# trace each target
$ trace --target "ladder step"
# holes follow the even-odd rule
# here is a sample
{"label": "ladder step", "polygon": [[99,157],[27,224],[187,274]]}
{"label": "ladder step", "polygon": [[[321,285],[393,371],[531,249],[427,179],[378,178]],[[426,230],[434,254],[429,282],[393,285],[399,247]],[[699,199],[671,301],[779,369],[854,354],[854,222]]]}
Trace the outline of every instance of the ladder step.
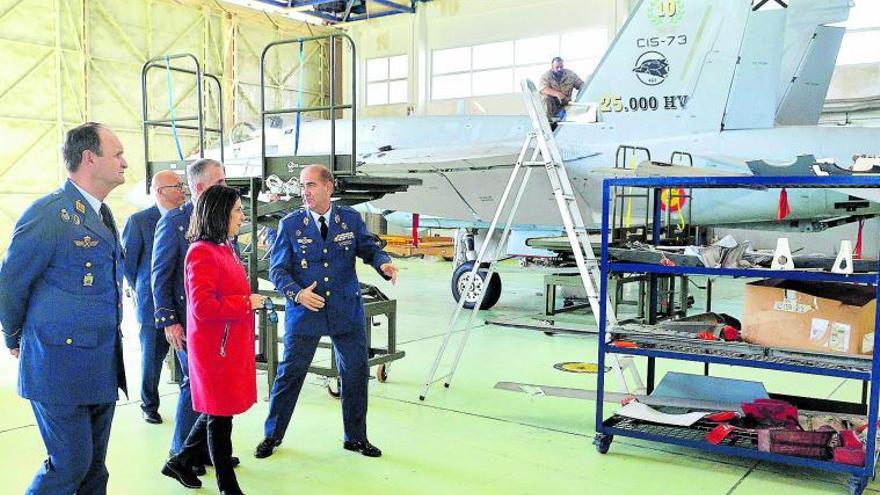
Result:
{"label": "ladder step", "polygon": [[[545,132],[547,127],[545,114],[533,83],[525,80],[523,87],[532,127],[517,159],[517,167],[543,167],[548,177],[564,225],[574,236],[569,240],[578,260],[578,272],[592,308],[605,304],[599,295],[601,275],[599,263],[576,200],[576,196],[553,135]],[[448,388],[472,327],[471,322],[479,308],[473,308],[464,336],[461,340],[450,371],[442,377],[436,376],[451,336],[456,330],[456,324],[461,315],[464,300],[461,299],[447,329],[446,336],[438,351],[420,397],[423,401],[428,388],[433,384],[443,380]],[[609,363],[621,380],[620,384],[624,392],[631,392],[623,373],[624,367],[631,372],[639,390],[643,386],[632,357],[611,355]],[[617,324],[615,312],[606,306],[606,317],[611,325]],[[493,226],[508,205],[500,203],[496,209]],[[494,229],[486,239],[477,261],[482,261]],[[507,198],[516,178],[512,172],[503,197]],[[518,200],[513,203],[508,214],[512,222],[519,204]],[[490,262],[490,272],[495,270],[497,259]],[[632,193],[626,189],[615,188],[616,193]],[[599,311],[594,311],[594,317],[599,325]],[[619,201],[622,196],[616,196]]]}

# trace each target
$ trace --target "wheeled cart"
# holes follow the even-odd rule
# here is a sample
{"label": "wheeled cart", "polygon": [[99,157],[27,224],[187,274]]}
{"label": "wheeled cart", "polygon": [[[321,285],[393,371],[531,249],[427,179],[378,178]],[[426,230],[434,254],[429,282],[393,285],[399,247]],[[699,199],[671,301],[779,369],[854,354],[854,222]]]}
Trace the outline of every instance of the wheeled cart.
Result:
{"label": "wheeled cart", "polygon": [[[845,274],[813,269],[777,270],[754,268],[729,269],[626,262],[609,262],[610,217],[614,190],[644,189],[650,199],[653,244],[658,246],[663,228],[660,204],[662,190],[671,188],[694,189],[736,189],[769,190],[768,198],[782,188],[860,189],[880,187],[880,177],[859,176],[803,177],[749,177],[636,178],[606,179],[603,185],[603,202],[601,264],[602,276],[600,290],[601,308],[598,362],[601,370],[610,355],[644,356],[650,360],[669,359],[729,365],[860,380],[868,384],[867,400],[855,403],[789,396],[783,398],[802,409],[859,415],[867,420],[867,432],[864,465],[851,465],[813,458],[759,451],[756,436],[748,431],[736,432],[715,446],[706,440],[706,434],[715,425],[702,420],[690,427],[670,426],[614,415],[607,418],[604,409],[605,382],[603,374],[598,374],[595,447],[600,454],[607,453],[615,436],[631,437],[759,460],[776,462],[849,474],[848,490],[851,495],[860,495],[875,472],[877,445],[878,399],[880,395],[880,361],[875,354],[863,357],[837,354],[802,353],[766,348],[761,352],[746,352],[752,345],[739,343],[663,340],[662,336],[635,338],[629,347],[610,344],[620,334],[639,335],[625,324],[609,325],[605,316],[609,294],[609,277],[614,274],[635,273],[649,277],[649,326],[656,323],[657,277],[664,275],[691,275],[719,277],[768,278],[816,282],[832,282],[872,286],[877,292],[880,281],[877,272]],[[875,313],[874,350],[880,345],[880,334],[877,330],[878,317]]]}

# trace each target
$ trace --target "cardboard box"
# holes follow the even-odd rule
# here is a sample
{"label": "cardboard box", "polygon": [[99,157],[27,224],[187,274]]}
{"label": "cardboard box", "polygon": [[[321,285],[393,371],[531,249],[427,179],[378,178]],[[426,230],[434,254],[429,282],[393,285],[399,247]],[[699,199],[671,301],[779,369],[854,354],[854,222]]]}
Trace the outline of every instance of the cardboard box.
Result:
{"label": "cardboard box", "polygon": [[779,347],[853,354],[871,354],[873,349],[876,302],[874,288],[849,284],[819,283],[770,279],[746,284],[742,334],[744,341],[770,347]]}

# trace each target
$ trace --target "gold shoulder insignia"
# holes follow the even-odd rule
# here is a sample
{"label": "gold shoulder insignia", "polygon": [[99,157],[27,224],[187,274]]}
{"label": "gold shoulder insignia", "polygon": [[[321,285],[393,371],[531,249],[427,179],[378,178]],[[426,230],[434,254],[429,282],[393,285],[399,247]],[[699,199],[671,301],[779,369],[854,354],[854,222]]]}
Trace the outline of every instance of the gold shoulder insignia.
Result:
{"label": "gold shoulder insignia", "polygon": [[75,205],[75,209],[81,214],[85,214],[86,208],[85,204],[81,201],[80,200],[76,200]]}

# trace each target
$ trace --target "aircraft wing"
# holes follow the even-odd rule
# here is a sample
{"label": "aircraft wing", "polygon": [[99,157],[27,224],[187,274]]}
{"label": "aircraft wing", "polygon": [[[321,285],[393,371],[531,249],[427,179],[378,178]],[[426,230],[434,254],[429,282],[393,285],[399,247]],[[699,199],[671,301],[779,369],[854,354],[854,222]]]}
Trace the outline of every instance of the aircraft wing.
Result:
{"label": "aircraft wing", "polygon": [[655,162],[644,161],[631,169],[602,167],[604,168],[594,168],[591,172],[611,177],[715,177],[737,175],[752,175],[741,173],[733,173],[724,170],[692,167],[691,166],[659,164]]}
{"label": "aircraft wing", "polygon": [[[376,207],[391,210],[416,212],[442,218],[487,223],[492,219],[512,169],[522,149],[522,140],[510,141],[499,141],[483,144],[467,144],[448,146],[431,146],[374,152],[360,156],[363,162],[358,169],[361,173],[388,176],[406,176],[420,178],[422,186],[406,192],[393,194],[373,202]],[[555,201],[547,178],[536,174],[530,185],[530,192],[523,199],[517,218],[517,225],[554,225],[558,222]],[[563,152],[564,157],[581,157],[586,151],[578,149],[567,154]]]}
{"label": "aircraft wing", "polygon": [[[748,166],[756,176],[817,176],[821,177],[859,175],[877,177],[880,166],[880,159],[865,157],[865,163],[858,162],[861,168],[856,167],[857,173],[853,173],[852,170],[840,168],[836,164],[817,161],[814,155],[799,155],[794,162],[782,164],[770,164],[763,160],[748,161]],[[876,189],[852,188],[831,188],[830,190],[838,193],[873,202],[880,203],[880,190]]]}
{"label": "aircraft wing", "polygon": [[[487,214],[465,190],[468,182],[486,180],[486,174],[497,175],[509,175],[508,169],[516,162],[522,146],[522,142],[495,142],[489,143],[395,149],[370,153],[360,156],[359,172],[384,176],[397,175],[417,177],[422,180],[422,187],[373,202],[380,208],[418,212],[425,214],[481,222]],[[446,198],[442,201],[427,201],[427,198]]]}
{"label": "aircraft wing", "polygon": [[363,162],[358,169],[365,173],[387,174],[392,173],[423,173],[489,169],[512,166],[516,162],[522,146],[521,142],[502,142],[460,145],[461,146],[442,146],[396,149],[365,154],[360,157]]}

